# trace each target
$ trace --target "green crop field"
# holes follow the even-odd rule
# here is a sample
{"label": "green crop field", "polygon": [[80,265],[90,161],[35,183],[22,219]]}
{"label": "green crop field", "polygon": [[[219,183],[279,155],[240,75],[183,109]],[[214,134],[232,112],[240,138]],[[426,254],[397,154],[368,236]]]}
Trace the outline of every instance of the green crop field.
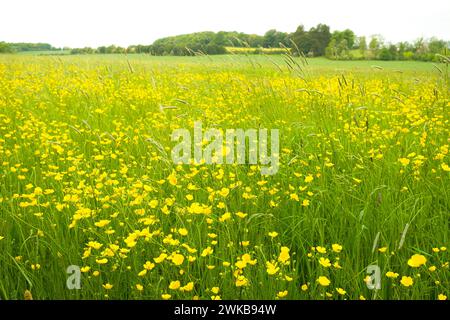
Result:
{"label": "green crop field", "polygon": [[[450,184],[450,107],[448,65],[421,62],[377,61],[332,61],[321,58],[305,59],[283,55],[231,55],[184,57],[156,57],[148,55],[43,55],[0,55],[0,299],[38,298],[42,299],[443,299],[450,294],[449,252]],[[175,129],[194,130],[194,122],[202,121],[203,129],[279,129],[279,168],[273,175],[262,175],[261,164],[174,163],[170,155],[176,143],[170,139]],[[196,146],[206,146],[209,142],[201,139]]]}
{"label": "green crop field", "polygon": [[[55,59],[61,58],[86,64],[104,63],[107,64],[126,63],[127,60],[149,65],[160,64],[177,64],[199,65],[212,64],[215,68],[235,66],[241,68],[254,68],[269,67],[268,69],[278,69],[277,65],[284,69],[288,68],[286,64],[284,55],[247,54],[249,55],[237,54],[218,55],[208,56],[189,57],[177,56],[153,56],[146,54],[132,54],[128,55],[120,54],[114,54],[90,56],[77,55],[66,57],[71,51],[39,51],[25,52],[18,55],[12,55],[8,56],[8,60],[21,60],[23,55],[42,56],[51,56]],[[320,57],[306,59],[308,67],[306,71],[311,72],[317,71],[321,72],[338,74],[339,72],[356,71],[360,71],[364,72],[385,70],[396,72],[412,71],[412,73],[424,71],[432,73],[438,72],[435,66],[441,65],[438,63],[415,61],[385,61],[363,60],[345,61],[339,60],[335,61]],[[252,72],[255,70],[248,70]]]}

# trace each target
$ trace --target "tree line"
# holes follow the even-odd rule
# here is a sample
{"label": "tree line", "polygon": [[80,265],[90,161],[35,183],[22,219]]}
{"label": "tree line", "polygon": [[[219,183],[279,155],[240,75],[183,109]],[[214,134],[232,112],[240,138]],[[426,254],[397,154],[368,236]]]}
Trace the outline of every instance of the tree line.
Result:
{"label": "tree line", "polygon": [[[76,54],[83,53],[146,53],[154,55],[173,55],[177,56],[203,54],[213,55],[229,53],[228,47],[239,48],[271,48],[290,49],[293,55],[303,55],[311,57],[325,56],[330,59],[339,60],[354,60],[365,59],[388,60],[412,60],[435,61],[439,59],[435,54],[447,55],[450,48],[450,42],[434,38],[428,39],[419,39],[413,43],[407,42],[402,42],[395,44],[385,42],[381,36],[375,35],[369,38],[363,37],[357,37],[355,33],[349,29],[331,32],[329,25],[320,24],[307,30],[302,24],[292,33],[283,32],[272,29],[267,31],[264,35],[248,34],[237,32],[199,32],[162,38],[155,41],[150,45],[134,45],[127,48],[112,46],[108,47],[73,49],[72,53]],[[248,51],[257,54],[271,52],[262,50]],[[274,50],[273,53],[284,52]]]}
{"label": "tree line", "polygon": [[[369,38],[363,37],[357,37],[353,31],[349,29],[331,32],[329,26],[325,24],[320,24],[307,30],[301,25],[292,33],[278,31],[274,29],[269,30],[263,35],[249,34],[238,32],[200,32],[167,37],[159,39],[148,45],[133,45],[126,48],[114,45],[95,48],[88,47],[71,49],[71,54],[95,54],[145,53],[155,55],[173,55],[177,56],[206,54],[210,55],[227,53],[232,51],[226,48],[256,48],[248,52],[257,53],[281,53],[288,49],[294,55],[303,55],[311,57],[325,56],[330,59],[341,60],[375,59],[382,60],[409,60],[438,61],[438,55],[448,55],[450,47],[450,42],[434,38],[428,39],[419,39],[413,43],[407,42],[402,42],[395,44],[387,42],[379,35],[374,35]],[[47,44],[40,44],[21,43],[15,44],[0,42],[0,52],[13,52],[51,50],[58,50]],[[260,50],[264,48],[279,48],[284,50]]]}
{"label": "tree line", "polygon": [[0,42],[0,53],[13,53],[17,52],[38,51],[48,51],[59,50],[59,49],[52,47],[50,44],[46,43],[14,43]]}

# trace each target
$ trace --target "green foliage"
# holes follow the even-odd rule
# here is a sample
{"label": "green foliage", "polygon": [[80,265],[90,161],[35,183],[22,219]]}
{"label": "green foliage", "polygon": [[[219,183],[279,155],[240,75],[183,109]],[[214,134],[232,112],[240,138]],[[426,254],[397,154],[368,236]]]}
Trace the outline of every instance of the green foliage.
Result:
{"label": "green foliage", "polygon": [[96,52],[96,50],[92,48],[88,47],[83,47],[85,48],[76,48],[71,50],[71,54],[92,54]]}
{"label": "green foliage", "polygon": [[[299,25],[294,33],[281,32],[274,29],[268,30],[264,35],[248,34],[234,31],[230,32],[224,31],[214,32],[208,31],[172,36],[159,39],[148,45],[132,45],[127,48],[113,45],[94,48],[87,47],[81,48],[64,48],[72,54],[149,54],[159,56],[170,56],[217,55],[230,53],[257,54],[283,54],[289,48],[294,56],[298,54],[312,57],[323,56],[333,60],[410,60],[439,62],[439,56],[448,56],[450,47],[450,42],[435,38],[427,39],[420,38],[415,43],[401,42],[397,44],[385,43],[380,35],[373,35],[368,42],[365,36],[357,37],[351,29],[337,30],[331,33],[329,25],[319,24],[307,31],[303,25]],[[10,43],[0,42],[0,53],[27,52],[61,52],[47,43]],[[246,48],[250,50],[234,50],[229,48]]]}
{"label": "green foliage", "polygon": [[352,58],[350,51],[353,47],[355,43],[355,35],[352,30],[347,29],[343,31],[334,31],[331,36],[331,40],[328,45],[326,51],[326,56],[331,59],[348,60]]}
{"label": "green foliage", "polygon": [[360,54],[364,57],[366,53],[367,49],[367,46],[366,37],[362,36],[361,38],[360,36],[358,43],[359,41],[359,48]]}
{"label": "green foliage", "polygon": [[13,50],[14,51],[18,52],[31,51],[49,51],[58,50],[58,49],[51,46],[50,44],[46,43],[11,43],[9,44]]}
{"label": "green foliage", "polygon": [[[156,40],[151,46],[149,52],[155,55],[178,55],[215,54],[225,54],[226,52],[225,46],[242,47],[260,47],[264,45],[264,37],[256,35],[242,33],[222,31],[217,33],[211,32],[202,32],[168,37]],[[270,34],[267,43],[271,45],[279,40],[284,41],[283,34],[276,31]]]}
{"label": "green foliage", "polygon": [[126,49],[127,53],[150,53],[151,49],[151,45],[133,45],[131,46],[130,46]]}
{"label": "green foliage", "polygon": [[45,43],[12,43],[0,42],[0,53],[12,53],[16,52],[45,51],[55,51],[60,49],[58,49],[53,47],[49,44]]}
{"label": "green foliage", "polygon": [[290,45],[289,40],[290,39],[289,34],[284,32],[280,32],[274,29],[271,29],[265,33],[263,41],[263,47],[266,48],[279,48],[281,44],[285,46],[289,46]]}
{"label": "green foliage", "polygon": [[311,56],[321,56],[325,54],[326,48],[330,41],[331,35],[329,26],[322,24],[318,24],[317,26],[312,28],[308,31],[305,31],[303,24],[299,26],[292,36],[292,40],[303,54]]}
{"label": "green foliage", "polygon": [[282,54],[289,54],[291,50],[290,48],[262,48],[232,47],[226,47],[226,52],[232,54],[262,54],[266,55],[275,54],[279,55]]}
{"label": "green foliage", "polygon": [[354,33],[354,32],[349,29],[347,29],[343,31],[334,31],[331,37],[331,38],[336,40],[337,43],[345,43],[346,41],[347,48],[350,49],[354,47],[356,37]]}
{"label": "green foliage", "polygon": [[0,53],[9,53],[13,52],[13,50],[9,44],[4,42],[0,42]]}
{"label": "green foliage", "polygon": [[383,60],[394,60],[394,56],[392,54],[391,49],[390,51],[387,47],[383,47],[380,51],[379,56],[378,54],[378,59]]}
{"label": "green foliage", "polygon": [[[366,37],[361,37],[354,41],[354,35],[349,29],[342,32],[338,31],[334,32],[328,45],[325,54],[327,58],[335,60],[352,60],[356,59],[389,60],[407,60],[430,61],[439,62],[439,55],[447,56],[450,47],[450,43],[445,41],[434,38],[428,40],[418,39],[415,43],[401,42],[397,44],[385,44],[381,36],[377,35],[372,36],[367,47]],[[360,51],[356,54],[356,50]]]}

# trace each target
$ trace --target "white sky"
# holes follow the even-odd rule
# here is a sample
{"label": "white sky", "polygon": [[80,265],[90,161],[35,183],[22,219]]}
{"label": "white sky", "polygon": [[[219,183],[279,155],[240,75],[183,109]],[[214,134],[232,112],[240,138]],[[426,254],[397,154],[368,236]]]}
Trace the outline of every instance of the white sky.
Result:
{"label": "white sky", "polygon": [[381,34],[388,41],[395,42],[405,40],[411,41],[421,37],[435,36],[450,41],[450,0],[442,0],[312,0],[161,0],[157,1],[131,0],[0,0],[0,41],[13,42],[47,42],[57,47],[68,46],[72,47],[97,46],[114,44],[124,46],[132,44],[150,44],[159,37],[202,31],[239,31],[249,33],[263,34],[269,29],[274,28],[281,31],[293,32],[300,23],[308,29],[318,23],[327,23],[333,31],[349,28],[359,35]]}

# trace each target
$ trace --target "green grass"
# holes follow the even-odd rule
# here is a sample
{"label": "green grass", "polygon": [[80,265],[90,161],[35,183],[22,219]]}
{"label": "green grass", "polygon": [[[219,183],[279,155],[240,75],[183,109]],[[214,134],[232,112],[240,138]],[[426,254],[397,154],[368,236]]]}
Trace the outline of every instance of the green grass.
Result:
{"label": "green grass", "polygon": [[[275,299],[280,292],[289,291],[285,299],[426,299],[449,295],[448,259],[450,198],[449,155],[449,81],[428,62],[334,61],[310,58],[305,66],[297,57],[288,65],[282,56],[153,57],[146,55],[37,56],[27,55],[0,55],[0,299],[22,299],[25,290],[30,290],[36,299],[160,299],[169,292],[172,299],[210,298],[217,295],[224,299]],[[277,175],[262,177],[257,167],[246,165],[176,165],[170,160],[171,132],[178,127],[192,130],[194,120],[201,120],[206,128],[275,128],[280,130],[281,165]],[[81,290],[66,289],[68,265],[84,267]],[[369,265],[381,267],[381,290],[369,290],[364,281]],[[426,264],[415,267],[407,264],[415,253],[427,258]],[[192,282],[184,291],[170,289],[171,282],[179,280],[182,287]],[[316,281],[324,275],[332,282],[327,288]],[[399,283],[404,276],[414,280],[409,288]],[[267,261],[277,265],[275,274],[267,273]],[[146,261],[156,264],[153,269],[142,275]],[[398,273],[398,279],[387,278],[387,271]],[[195,202],[207,209],[194,213]],[[154,259],[163,254],[169,256],[159,264]],[[333,243],[343,246],[340,252],[333,251]],[[277,231],[275,239],[268,234]],[[339,295],[339,287],[347,292]]]}
{"label": "green grass", "polygon": [[[207,64],[224,66],[235,65],[233,64],[245,65],[254,63],[257,66],[278,68],[273,65],[275,63],[285,68],[285,61],[283,55],[240,55],[236,54],[218,55],[195,57],[173,56],[152,56],[145,54],[131,54],[127,55],[117,54],[95,55],[84,55],[70,56],[70,50],[63,51],[50,51],[46,52],[42,51],[28,52],[19,53],[22,55],[69,55],[68,59],[74,60],[85,61],[90,63],[103,62],[122,61],[127,59],[131,61],[141,62],[156,63],[166,63],[171,64],[175,63],[190,64]],[[390,61],[368,60],[341,61],[331,60],[321,57],[317,58],[307,58],[310,71],[331,72],[335,73],[340,71],[363,72],[378,72],[383,69],[400,72],[407,71],[412,71],[419,72],[423,71],[432,72],[436,70],[431,62],[411,61]],[[5,55],[8,57],[14,57],[11,55]]]}
{"label": "green grass", "polygon": [[72,50],[52,50],[44,51],[46,50],[42,50],[38,51],[23,51],[16,54],[23,55],[28,55],[47,56],[51,56],[56,55],[54,56],[61,55],[69,55],[71,51]]}

